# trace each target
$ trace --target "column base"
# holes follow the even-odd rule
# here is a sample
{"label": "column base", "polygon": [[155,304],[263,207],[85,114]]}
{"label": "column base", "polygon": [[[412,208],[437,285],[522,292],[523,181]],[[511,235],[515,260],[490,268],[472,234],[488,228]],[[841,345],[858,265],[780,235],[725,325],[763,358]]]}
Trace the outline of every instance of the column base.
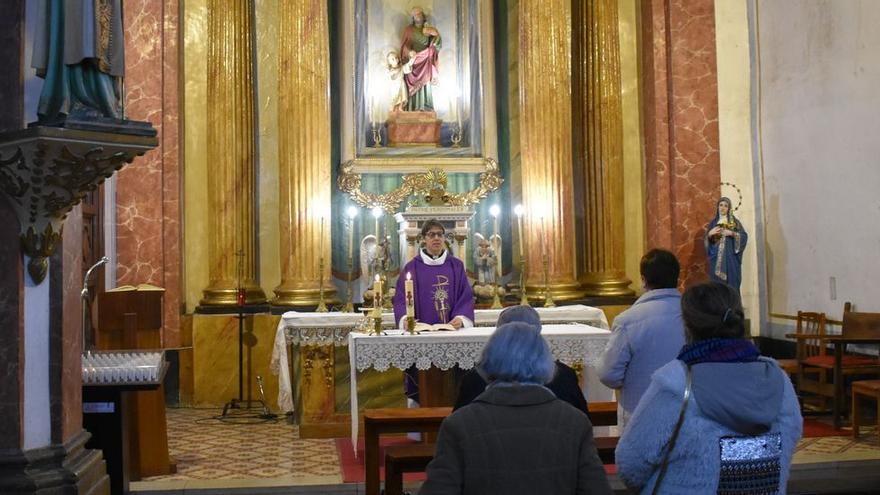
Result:
{"label": "column base", "polygon": [[[233,284],[226,284],[218,283],[208,287],[203,290],[203,298],[198,305],[202,306],[238,306],[238,288]],[[245,299],[245,305],[257,305],[264,304],[268,301],[263,290],[252,281],[244,281]]]}
{"label": "column base", "polygon": [[587,297],[606,297],[631,296],[636,293],[630,288],[631,282],[626,276],[621,273],[596,273],[584,276],[581,280],[581,286]]}
{"label": "column base", "polygon": [[57,444],[42,448],[25,451],[17,449],[7,449],[0,451],[0,493],[33,494],[84,494],[95,495],[110,494],[110,480],[101,450],[86,449],[85,444],[91,435],[87,431],[83,430],[62,446]]}
{"label": "column base", "polygon": [[[584,293],[580,284],[576,282],[558,283],[551,283],[549,285],[550,292],[555,302],[574,300],[584,298]],[[527,295],[529,301],[543,304],[545,297],[545,289],[544,285],[537,285],[526,283]]]}
{"label": "column base", "polygon": [[[310,284],[308,286],[292,284],[282,284],[274,289],[275,297],[271,302],[273,307],[316,307],[320,301],[320,289]],[[339,305],[340,301],[336,296],[336,288],[330,283],[325,280],[324,297],[324,304],[328,306]]]}

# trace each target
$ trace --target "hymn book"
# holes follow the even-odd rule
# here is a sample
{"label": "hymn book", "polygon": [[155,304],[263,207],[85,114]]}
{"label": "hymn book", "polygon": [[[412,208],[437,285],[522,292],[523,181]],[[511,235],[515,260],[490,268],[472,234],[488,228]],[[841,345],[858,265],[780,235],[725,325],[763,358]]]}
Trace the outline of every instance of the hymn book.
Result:
{"label": "hymn book", "polygon": [[421,332],[444,331],[454,331],[456,330],[452,325],[447,323],[443,323],[433,324],[433,325],[420,322],[416,322],[414,329],[415,332]]}

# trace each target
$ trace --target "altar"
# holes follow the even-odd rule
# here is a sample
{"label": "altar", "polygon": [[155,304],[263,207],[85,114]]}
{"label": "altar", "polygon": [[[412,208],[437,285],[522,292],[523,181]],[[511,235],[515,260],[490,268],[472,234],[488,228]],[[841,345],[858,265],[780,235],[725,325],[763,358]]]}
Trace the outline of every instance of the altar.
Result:
{"label": "altar", "polygon": [[[279,388],[277,404],[281,411],[291,415],[301,426],[301,434],[308,436],[333,436],[351,420],[348,416],[337,413],[336,382],[336,365],[343,356],[337,356],[337,351],[345,353],[349,345],[349,339],[363,319],[359,313],[308,313],[291,311],[283,315],[276,329],[270,368],[278,376]],[[549,326],[575,324],[592,329],[591,337],[596,343],[588,348],[588,356],[581,360],[588,366],[599,356],[609,335],[607,318],[602,309],[580,305],[571,305],[552,308],[536,308],[545,326],[543,333],[546,337]],[[480,309],[475,311],[475,325],[480,328],[447,333],[459,335],[489,335],[494,327],[501,309]],[[392,330],[395,326],[392,313],[384,313],[382,319],[383,330]],[[588,384],[591,395],[603,388],[595,379]],[[355,392],[350,399],[354,404],[357,399]],[[353,378],[351,386],[357,387],[357,381]],[[383,370],[381,366],[372,368]],[[591,378],[596,375],[588,373]]]}

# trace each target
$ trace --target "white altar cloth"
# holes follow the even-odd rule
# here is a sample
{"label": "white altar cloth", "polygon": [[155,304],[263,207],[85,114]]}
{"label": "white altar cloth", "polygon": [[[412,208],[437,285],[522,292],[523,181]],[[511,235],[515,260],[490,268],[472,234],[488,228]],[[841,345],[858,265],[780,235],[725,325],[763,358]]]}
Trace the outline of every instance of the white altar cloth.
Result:
{"label": "white altar cloth", "polygon": [[[455,331],[442,331],[410,335],[406,334],[374,336],[351,331],[348,338],[351,375],[351,413],[352,445],[357,445],[358,419],[357,372],[372,368],[381,371],[394,367],[403,370],[413,365],[422,370],[429,369],[432,365],[442,369],[448,369],[457,364],[462,369],[471,369],[479,359],[484,346],[494,331],[494,327],[479,327]],[[546,340],[555,358],[568,365],[582,364],[586,373],[588,367],[598,362],[610,336],[610,331],[582,324],[548,325],[544,324],[541,333]]]}
{"label": "white altar cloth", "polygon": [[[362,313],[349,313],[333,312],[323,313],[290,311],[284,313],[277,327],[270,367],[271,371],[279,377],[278,406],[283,413],[288,413],[294,410],[288,350],[290,344],[301,345],[333,345],[338,347],[348,345],[348,336],[363,319]],[[580,323],[603,329],[609,328],[606,316],[601,309],[583,305],[571,305],[549,308],[536,308],[544,325],[555,324]],[[475,327],[493,327],[502,309],[477,309],[475,313]],[[387,330],[396,327],[392,313],[382,313],[383,328]]]}

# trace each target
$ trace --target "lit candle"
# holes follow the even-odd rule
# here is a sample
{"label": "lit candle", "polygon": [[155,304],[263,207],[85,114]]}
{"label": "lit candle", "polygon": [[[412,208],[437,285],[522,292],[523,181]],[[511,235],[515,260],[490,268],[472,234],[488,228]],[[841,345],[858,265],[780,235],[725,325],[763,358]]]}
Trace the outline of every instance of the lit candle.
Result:
{"label": "lit candle", "polygon": [[349,218],[349,238],[348,255],[350,261],[353,255],[354,219],[357,215],[357,210],[354,206],[350,206],[347,211]]}
{"label": "lit candle", "polygon": [[321,216],[320,221],[320,226],[319,247],[320,245],[319,251],[319,255],[322,259],[323,258],[324,240],[324,218],[325,217]]}
{"label": "lit candle", "polygon": [[381,300],[383,292],[382,291],[382,284],[380,276],[376,273],[374,280],[374,286],[373,290],[374,292],[373,296],[374,308],[379,309],[381,306]]}
{"label": "lit candle", "polygon": [[379,206],[374,206],[371,210],[375,220],[375,234],[377,242],[381,241],[380,240],[380,235],[379,220],[383,213],[383,209]]}
{"label": "lit candle", "polygon": [[414,293],[412,277],[410,272],[407,272],[406,276],[405,285],[405,297],[406,313],[407,317],[414,317]]}
{"label": "lit candle", "polygon": [[490,207],[489,211],[493,218],[493,242],[491,243],[494,249],[496,260],[496,272],[499,278],[502,273],[500,250],[501,239],[499,235],[499,227],[498,218],[500,214],[500,207],[496,204]]}

